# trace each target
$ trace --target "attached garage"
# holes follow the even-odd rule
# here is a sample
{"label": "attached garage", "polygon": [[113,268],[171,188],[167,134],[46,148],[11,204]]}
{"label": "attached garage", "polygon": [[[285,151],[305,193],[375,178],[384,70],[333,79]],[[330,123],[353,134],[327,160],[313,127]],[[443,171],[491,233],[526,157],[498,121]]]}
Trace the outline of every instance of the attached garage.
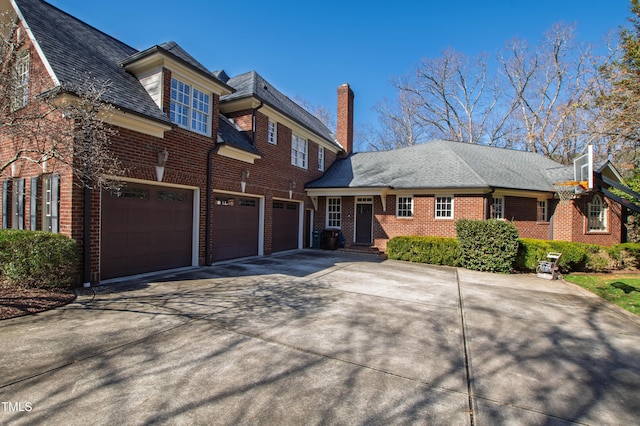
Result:
{"label": "attached garage", "polygon": [[192,265],[193,217],[193,190],[130,183],[118,190],[106,190],[102,192],[101,235],[101,279],[111,278],[188,266]]}
{"label": "attached garage", "polygon": [[299,203],[273,200],[272,252],[276,252],[298,248],[299,234]]}
{"label": "attached garage", "polygon": [[212,230],[213,252],[213,261],[219,261],[243,257],[259,255],[260,205],[260,198],[219,193],[214,193],[214,199],[212,211]]}

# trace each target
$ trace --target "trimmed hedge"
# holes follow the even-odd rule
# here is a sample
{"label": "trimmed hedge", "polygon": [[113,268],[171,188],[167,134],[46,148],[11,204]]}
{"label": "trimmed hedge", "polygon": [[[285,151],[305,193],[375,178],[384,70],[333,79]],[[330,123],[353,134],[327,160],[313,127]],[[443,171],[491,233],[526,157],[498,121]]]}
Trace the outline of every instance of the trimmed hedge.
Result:
{"label": "trimmed hedge", "polygon": [[460,255],[458,240],[454,238],[428,237],[417,237],[396,237],[391,239],[387,244],[387,254],[390,259],[403,260],[407,261],[437,265],[458,266]]}
{"label": "trimmed hedge", "polygon": [[456,229],[461,253],[460,266],[473,270],[493,272],[508,273],[513,270],[515,260],[517,256],[519,246],[517,229],[512,223],[500,220],[469,220],[463,219],[456,222]]}
{"label": "trimmed hedge", "polygon": [[[572,242],[529,239],[518,239],[518,246],[517,254],[510,269],[522,272],[535,272],[538,261],[544,260],[549,252],[561,252],[562,256],[559,262],[561,272],[565,273],[581,271],[598,272],[623,269],[627,267],[640,267],[640,243],[625,243],[608,247]],[[430,237],[410,237],[405,236],[392,238],[387,244],[387,254],[389,258],[414,262],[450,266],[461,266],[461,250],[458,239],[454,238]]]}
{"label": "trimmed hedge", "polygon": [[0,283],[6,286],[32,288],[70,288],[74,283],[74,278],[78,262],[78,254],[75,241],[63,235],[40,231],[0,230]]}

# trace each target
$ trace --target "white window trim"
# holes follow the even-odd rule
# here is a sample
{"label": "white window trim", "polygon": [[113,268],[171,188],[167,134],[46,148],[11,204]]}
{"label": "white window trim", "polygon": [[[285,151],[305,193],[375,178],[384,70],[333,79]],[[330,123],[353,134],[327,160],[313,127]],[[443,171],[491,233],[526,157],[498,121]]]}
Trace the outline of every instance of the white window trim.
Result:
{"label": "white window trim", "polygon": [[[455,215],[455,210],[454,212],[455,204],[455,197],[452,195],[439,195],[434,197],[434,218],[437,220],[450,220],[454,219]],[[437,213],[438,199],[440,198],[450,198],[451,200],[451,212],[450,216],[438,216]]]}
{"label": "white window trim", "polygon": [[[536,221],[541,223],[544,222],[548,222],[548,216],[549,210],[548,212],[549,203],[545,200],[537,200],[536,207]],[[540,203],[544,203],[544,214],[542,219],[541,220],[538,213],[540,209]]]}
{"label": "white window trim", "polygon": [[[189,98],[188,103],[181,102],[176,99],[174,100],[170,94],[170,104],[177,104],[186,107],[186,125],[180,122],[171,119],[172,123],[176,124],[181,128],[206,136],[211,136],[212,116],[212,103],[213,95],[209,92],[195,85],[190,81],[172,76],[171,81],[170,93],[174,93],[173,92],[173,82],[175,81],[189,87]],[[193,115],[194,110],[199,113],[206,116],[206,132],[203,132],[194,127],[192,122],[194,118]],[[208,97],[207,112],[197,108],[194,108],[194,102],[197,98],[193,95],[196,91]],[[172,107],[169,115],[175,114]]]}
{"label": "white window trim", "polygon": [[[342,221],[342,197],[327,197],[326,206],[326,228],[337,229],[341,229]],[[339,212],[331,212],[332,213],[339,213],[338,225],[331,224],[330,219],[330,200],[338,200],[339,204]]]}
{"label": "white window trim", "polygon": [[[505,215],[505,198],[503,197],[493,197],[492,205],[491,218],[494,219],[504,219]],[[496,201],[500,201],[499,202],[501,208],[499,217],[496,214]]]}
{"label": "white window trim", "polygon": [[[295,134],[292,134],[291,149],[291,164],[297,167],[304,169],[308,169],[308,140],[299,136]],[[304,147],[304,152],[299,148]],[[301,141],[303,143],[301,146]]]}
{"label": "white window trim", "polygon": [[[406,195],[402,196],[396,196],[396,218],[401,219],[413,219],[414,215],[414,197],[411,195]],[[410,199],[410,215],[408,216],[403,216],[399,215],[400,211],[400,200],[402,199]]]}
{"label": "white window trim", "polygon": [[14,111],[22,108],[28,105],[30,73],[30,55],[27,51],[26,53],[17,58],[14,70],[15,74],[15,81],[14,92],[12,102],[12,108]]}
{"label": "white window trim", "polygon": [[[608,210],[603,198],[597,193],[593,198],[588,204],[587,213],[587,233],[608,233]],[[603,223],[603,228],[596,229],[591,227],[592,220],[592,210],[594,202],[597,198],[600,203],[601,208],[602,220],[598,222]]]}
{"label": "white window trim", "polygon": [[325,151],[324,147],[320,146],[318,148],[318,170],[320,171],[324,171],[325,169],[325,160],[324,162]]}
{"label": "white window trim", "polygon": [[268,123],[267,140],[269,144],[276,145],[277,145],[277,123],[269,118]]}

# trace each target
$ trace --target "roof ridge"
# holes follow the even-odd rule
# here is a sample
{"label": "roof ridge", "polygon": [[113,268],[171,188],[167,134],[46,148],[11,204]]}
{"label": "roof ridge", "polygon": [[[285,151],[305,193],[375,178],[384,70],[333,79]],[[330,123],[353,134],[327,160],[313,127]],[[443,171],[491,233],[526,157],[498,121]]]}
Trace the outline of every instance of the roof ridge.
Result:
{"label": "roof ridge", "polygon": [[[76,17],[54,5],[46,1],[42,0],[35,0],[46,5],[51,8],[52,8],[84,26],[89,28],[94,31],[100,33],[105,36],[122,45],[137,52],[139,50],[128,44],[103,31],[84,21]],[[20,3],[24,1],[30,1],[28,0],[15,0],[19,10],[20,8]]]}

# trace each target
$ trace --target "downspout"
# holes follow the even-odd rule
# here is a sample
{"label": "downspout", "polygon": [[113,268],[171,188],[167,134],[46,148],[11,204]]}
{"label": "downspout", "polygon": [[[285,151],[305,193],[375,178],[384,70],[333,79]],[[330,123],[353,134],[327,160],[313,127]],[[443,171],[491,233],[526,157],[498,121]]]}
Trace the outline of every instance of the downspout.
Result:
{"label": "downspout", "polygon": [[212,251],[210,247],[211,241],[210,231],[211,227],[211,207],[212,185],[212,174],[213,168],[212,161],[213,155],[218,151],[219,147],[217,141],[215,146],[209,149],[207,156],[207,176],[206,180],[205,215],[205,264],[209,266],[212,262]]}
{"label": "downspout", "polygon": [[491,191],[489,193],[488,192],[484,198],[484,202],[485,220],[490,218],[490,208],[488,198],[494,194],[496,189],[494,188],[496,187],[490,187]]}
{"label": "downspout", "polygon": [[260,100],[260,104],[252,110],[252,143],[255,147],[256,131],[256,113],[258,109],[262,108],[264,104],[262,100]]}

